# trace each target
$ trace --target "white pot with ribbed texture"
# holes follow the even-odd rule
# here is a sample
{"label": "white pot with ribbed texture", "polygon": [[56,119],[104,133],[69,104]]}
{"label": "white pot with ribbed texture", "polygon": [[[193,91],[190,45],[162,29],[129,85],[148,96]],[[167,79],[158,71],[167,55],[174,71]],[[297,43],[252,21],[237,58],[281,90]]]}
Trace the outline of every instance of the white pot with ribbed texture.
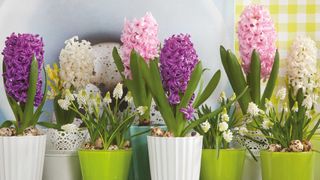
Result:
{"label": "white pot with ribbed texture", "polygon": [[148,147],[150,167],[151,174],[152,180],[199,180],[201,160],[202,146],[203,136],[187,137],[158,137],[148,136]]}
{"label": "white pot with ribbed texture", "polygon": [[42,180],[42,176],[46,143],[46,138],[45,134],[40,136],[22,136],[4,137],[0,137],[0,180]]}

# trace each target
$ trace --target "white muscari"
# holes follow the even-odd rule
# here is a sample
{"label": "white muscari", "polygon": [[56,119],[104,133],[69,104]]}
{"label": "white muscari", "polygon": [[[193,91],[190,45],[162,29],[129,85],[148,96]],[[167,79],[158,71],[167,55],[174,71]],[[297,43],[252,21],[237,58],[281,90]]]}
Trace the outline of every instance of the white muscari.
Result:
{"label": "white muscari", "polygon": [[141,114],[141,116],[145,114],[145,113],[148,109],[148,107],[146,106],[140,106],[136,109],[139,114],[140,116]]}
{"label": "white muscari", "polygon": [[274,106],[272,102],[270,100],[266,99],[265,103],[266,102],[265,104],[266,108],[266,112],[267,114],[272,110]]}
{"label": "white muscari", "polygon": [[269,130],[268,129],[272,128],[272,127],[274,124],[268,119],[264,119],[262,125],[263,129]]}
{"label": "white muscari", "polygon": [[305,94],[313,94],[314,90],[319,87],[317,80],[317,49],[316,42],[310,38],[304,35],[298,35],[293,42],[287,58],[287,71],[289,83],[293,89],[295,94],[301,87]]}
{"label": "white muscari", "polygon": [[112,102],[112,98],[111,100],[110,92],[107,92],[104,98],[103,97],[103,102],[107,104],[113,103]]}
{"label": "white muscari", "polygon": [[311,109],[313,105],[316,100],[314,101],[311,95],[307,95],[304,99],[302,105],[307,109]]}
{"label": "white muscari", "polygon": [[77,131],[79,130],[78,126],[74,124],[66,124],[62,126],[61,125],[61,129],[68,132]]}
{"label": "white muscari", "polygon": [[248,130],[245,126],[241,126],[239,129],[239,134],[242,136],[246,134],[247,132],[248,134]]}
{"label": "white muscari", "polygon": [[223,135],[224,140],[229,143],[230,142],[232,141],[233,137],[233,133],[229,130],[225,131],[224,131],[222,135]]}
{"label": "white muscari", "polygon": [[204,122],[200,124],[200,125],[202,129],[205,133],[208,132],[211,127],[210,123],[207,121]]}
{"label": "white muscari", "polygon": [[115,88],[113,92],[113,97],[117,99],[121,99],[123,95],[123,85],[120,83],[118,83]]}
{"label": "white muscari", "polygon": [[61,50],[59,58],[60,62],[60,76],[64,83],[64,88],[69,88],[73,87],[77,90],[83,89],[86,85],[90,83],[90,80],[93,74],[94,68],[94,55],[92,51],[91,43],[85,40],[79,41],[79,37],[75,36],[65,42],[65,47]]}
{"label": "white muscari", "polygon": [[248,113],[251,117],[255,117],[258,116],[261,111],[255,103],[251,102],[248,104],[247,114]]}
{"label": "white muscari", "polygon": [[227,97],[226,99],[226,95],[224,91],[222,91],[219,97],[219,102],[222,103],[225,101],[226,101]]}
{"label": "white muscari", "polygon": [[131,103],[133,100],[132,93],[129,91],[128,91],[124,99],[126,102]]}
{"label": "white muscari", "polygon": [[82,89],[78,92],[79,93],[75,95],[77,99],[78,104],[80,108],[87,104],[87,100],[89,99],[89,96],[86,90]]}
{"label": "white muscari", "polygon": [[282,101],[285,100],[287,92],[287,89],[284,87],[281,88],[277,91],[276,98]]}
{"label": "white muscari", "polygon": [[66,89],[65,92],[65,99],[69,101],[74,101],[75,99],[74,95],[73,95],[69,89]]}
{"label": "white muscari", "polygon": [[223,132],[227,130],[228,128],[228,123],[227,123],[223,121],[222,123],[221,121],[218,125],[219,131]]}
{"label": "white muscari", "polygon": [[299,109],[298,104],[299,103],[295,102],[293,107],[292,108],[293,113],[294,112],[298,112]]}
{"label": "white muscari", "polygon": [[71,105],[70,101],[69,101],[65,99],[59,99],[58,102],[59,106],[64,110],[68,110],[69,106]]}
{"label": "white muscari", "polygon": [[222,112],[220,117],[221,121],[226,122],[230,121],[229,120],[229,114],[228,116],[227,111],[225,107]]}

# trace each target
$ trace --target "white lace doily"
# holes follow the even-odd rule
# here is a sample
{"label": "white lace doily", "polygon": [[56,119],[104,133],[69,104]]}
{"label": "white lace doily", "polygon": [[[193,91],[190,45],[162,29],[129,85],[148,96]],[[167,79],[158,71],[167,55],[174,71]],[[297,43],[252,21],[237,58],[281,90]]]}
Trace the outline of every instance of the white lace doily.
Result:
{"label": "white lace doily", "polygon": [[[265,149],[267,149],[269,145],[267,140],[260,131],[249,131],[250,137],[255,140],[255,141],[245,138],[240,138],[244,145],[250,149],[252,153],[256,156],[259,156],[260,154],[260,150]],[[257,143],[260,142],[262,143]],[[255,142],[256,141],[258,142]]]}
{"label": "white lace doily", "polygon": [[70,132],[64,131],[60,131],[53,129],[49,129],[47,132],[47,136],[49,145],[46,147],[50,148],[47,150],[54,150],[71,151],[75,151],[79,149],[85,141],[87,138],[87,134],[88,134],[87,130],[75,131],[68,131]]}

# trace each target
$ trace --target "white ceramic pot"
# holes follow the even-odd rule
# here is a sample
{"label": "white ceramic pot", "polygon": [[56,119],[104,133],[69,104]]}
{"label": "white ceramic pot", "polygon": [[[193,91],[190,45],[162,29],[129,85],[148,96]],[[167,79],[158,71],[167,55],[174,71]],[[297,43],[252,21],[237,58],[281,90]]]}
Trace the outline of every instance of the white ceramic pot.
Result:
{"label": "white ceramic pot", "polygon": [[201,162],[202,144],[203,136],[189,137],[158,137],[148,136],[147,138],[151,176],[152,180],[199,180]]}
{"label": "white ceramic pot", "polygon": [[82,179],[80,166],[78,155],[76,151],[47,151],[45,157],[43,180],[80,180]]}
{"label": "white ceramic pot", "polygon": [[0,137],[0,180],[42,180],[42,176],[46,143],[46,135],[42,135],[40,136],[26,136],[4,137]]}
{"label": "white ceramic pot", "polygon": [[48,137],[47,149],[50,150],[70,151],[76,151],[82,146],[85,141],[87,137],[87,130],[73,131],[58,131],[54,129],[48,129],[46,133]]}

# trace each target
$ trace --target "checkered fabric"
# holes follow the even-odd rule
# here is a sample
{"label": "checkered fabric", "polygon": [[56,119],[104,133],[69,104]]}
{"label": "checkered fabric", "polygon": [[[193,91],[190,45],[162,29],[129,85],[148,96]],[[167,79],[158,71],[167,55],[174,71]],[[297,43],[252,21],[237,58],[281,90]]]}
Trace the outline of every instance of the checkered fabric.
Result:
{"label": "checkered fabric", "polygon": [[[252,4],[260,4],[264,6],[269,9],[272,18],[275,24],[276,29],[278,35],[277,46],[279,50],[281,61],[281,66],[280,75],[284,77],[284,68],[285,61],[284,61],[287,56],[287,52],[290,47],[292,42],[297,34],[303,33],[310,37],[317,42],[318,47],[319,49],[320,33],[320,0],[236,0],[236,27],[241,13],[246,6]],[[239,48],[236,34],[236,36],[235,48],[237,52]],[[318,58],[319,56],[319,50],[318,52]]]}

